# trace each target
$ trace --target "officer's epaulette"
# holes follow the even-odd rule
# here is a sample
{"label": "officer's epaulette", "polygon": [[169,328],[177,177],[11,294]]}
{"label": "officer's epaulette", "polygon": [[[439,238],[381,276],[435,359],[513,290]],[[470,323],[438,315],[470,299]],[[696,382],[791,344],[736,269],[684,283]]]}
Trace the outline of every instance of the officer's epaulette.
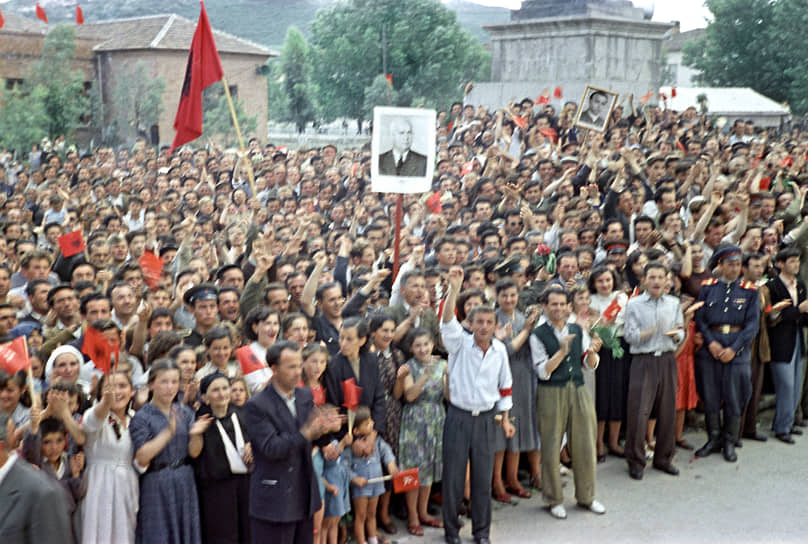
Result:
{"label": "officer's epaulette", "polygon": [[703,286],[714,285],[719,281],[715,278],[708,278],[710,279],[706,279],[700,284]]}
{"label": "officer's epaulette", "polygon": [[750,290],[757,291],[757,287],[755,283],[754,282],[746,281],[741,281],[739,284],[740,287],[746,289]]}

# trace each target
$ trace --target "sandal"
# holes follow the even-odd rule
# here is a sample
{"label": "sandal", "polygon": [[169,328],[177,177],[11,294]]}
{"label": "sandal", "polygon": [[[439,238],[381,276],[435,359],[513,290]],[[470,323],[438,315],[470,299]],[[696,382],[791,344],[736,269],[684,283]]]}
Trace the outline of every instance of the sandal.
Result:
{"label": "sandal", "polygon": [[419,520],[423,525],[434,528],[443,528],[443,521],[435,518],[423,518]]}
{"label": "sandal", "polygon": [[385,523],[378,520],[378,526],[388,534],[393,535],[397,533],[397,529],[396,525],[391,521],[393,520],[389,520]]}
{"label": "sandal", "polygon": [[510,495],[506,492],[505,492],[501,494],[494,493],[493,496],[494,500],[501,503],[506,504],[512,504],[512,499]]}
{"label": "sandal", "polygon": [[531,498],[532,494],[528,491],[520,487],[519,488],[511,487],[506,487],[506,491],[510,494],[518,497],[523,499],[527,499]]}
{"label": "sandal", "polygon": [[421,525],[408,525],[408,531],[411,535],[415,536],[419,536],[419,537],[424,535],[424,533],[423,529]]}

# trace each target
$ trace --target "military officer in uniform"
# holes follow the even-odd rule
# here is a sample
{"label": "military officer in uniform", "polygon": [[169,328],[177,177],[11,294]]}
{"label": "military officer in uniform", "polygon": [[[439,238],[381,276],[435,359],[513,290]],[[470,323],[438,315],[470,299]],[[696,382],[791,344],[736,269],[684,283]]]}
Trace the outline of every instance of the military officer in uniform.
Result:
{"label": "military officer in uniform", "polygon": [[204,335],[218,323],[218,290],[215,285],[208,283],[201,283],[185,291],[183,298],[184,302],[189,306],[195,319],[196,326],[187,336],[184,343],[195,347],[202,345],[203,341]]}
{"label": "military officer in uniform", "polygon": [[[700,458],[723,450],[724,459],[730,462],[736,461],[735,444],[738,434],[742,410],[751,396],[751,344],[758,331],[760,322],[758,293],[753,283],[740,280],[742,252],[739,247],[732,245],[717,249],[711,260],[711,269],[718,267],[719,277],[703,281],[698,300],[705,302],[695,315],[697,327],[704,339],[703,345],[696,354],[696,380],[698,393],[704,405],[708,442],[695,454]],[[719,417],[723,403],[723,428]]]}

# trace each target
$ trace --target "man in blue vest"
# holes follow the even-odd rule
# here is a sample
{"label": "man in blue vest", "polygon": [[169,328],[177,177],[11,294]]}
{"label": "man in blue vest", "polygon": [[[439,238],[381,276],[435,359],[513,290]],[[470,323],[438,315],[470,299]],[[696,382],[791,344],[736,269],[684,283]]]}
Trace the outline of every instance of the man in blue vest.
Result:
{"label": "man in blue vest", "polygon": [[605,507],[595,499],[596,451],[596,417],[593,400],[589,391],[584,385],[582,363],[595,369],[599,361],[598,352],[603,342],[596,335],[587,343],[580,325],[567,323],[570,311],[568,291],[554,285],[547,288],[542,296],[546,321],[531,333],[530,344],[533,365],[539,379],[537,418],[542,447],[541,463],[543,480],[542,493],[552,516],[558,519],[566,518],[560,474],[560,453],[562,437],[567,432],[569,449],[572,459],[577,504],[597,514],[605,514]]}

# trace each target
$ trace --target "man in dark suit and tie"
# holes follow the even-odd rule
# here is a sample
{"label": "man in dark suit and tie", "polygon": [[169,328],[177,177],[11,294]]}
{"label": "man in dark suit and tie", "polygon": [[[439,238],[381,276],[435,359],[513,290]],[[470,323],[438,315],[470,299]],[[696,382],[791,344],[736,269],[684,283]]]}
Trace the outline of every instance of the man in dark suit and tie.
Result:
{"label": "man in dark suit and tie", "polygon": [[312,441],[333,429],[332,421],[325,415],[315,411],[312,395],[309,389],[297,387],[302,376],[302,359],[300,347],[291,341],[279,341],[268,349],[266,359],[274,374],[270,384],[245,404],[244,418],[253,447],[254,465],[250,488],[250,517],[253,543],[308,544],[313,543],[313,515],[322,506],[318,486],[312,463]]}
{"label": "man in dark suit and tie", "polygon": [[392,149],[379,155],[378,163],[379,175],[410,177],[422,177],[426,175],[427,161],[425,156],[411,150],[413,138],[413,132],[411,122],[404,118],[394,118],[390,124],[391,134],[393,145]]}
{"label": "man in dark suit and tie", "polygon": [[63,492],[61,488],[26,462],[18,458],[16,453],[9,447],[10,419],[6,414],[0,414],[0,543],[31,544],[72,541],[72,533]]}
{"label": "man in dark suit and tie", "polygon": [[605,129],[606,117],[608,113],[609,96],[605,92],[596,90],[590,94],[588,101],[588,107],[581,111],[578,122],[595,127],[599,129]]}

